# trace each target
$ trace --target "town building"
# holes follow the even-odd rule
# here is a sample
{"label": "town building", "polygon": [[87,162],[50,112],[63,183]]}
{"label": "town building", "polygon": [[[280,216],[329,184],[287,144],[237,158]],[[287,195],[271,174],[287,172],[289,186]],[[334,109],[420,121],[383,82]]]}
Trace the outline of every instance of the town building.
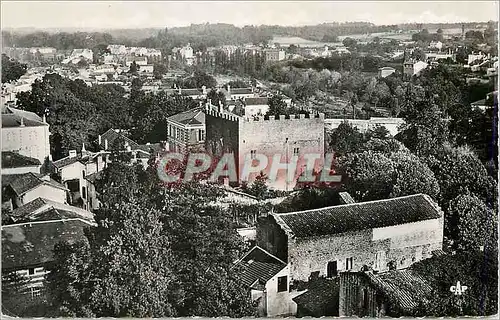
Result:
{"label": "town building", "polygon": [[422,70],[426,69],[429,65],[427,63],[422,61],[408,60],[403,63],[403,76],[407,79],[408,79],[414,76],[418,76]]}
{"label": "town building", "polygon": [[436,203],[427,195],[419,194],[383,200],[348,204],[304,211],[287,213],[272,213],[267,217],[260,219],[257,229],[257,245],[290,264],[290,276],[292,280],[307,281],[315,274],[327,278],[334,278],[342,271],[356,271],[366,268],[382,272],[394,269],[403,269],[418,261],[431,257],[434,250],[442,250],[443,238],[443,213]]}
{"label": "town building", "polygon": [[[247,162],[254,160],[257,154],[261,154],[268,158],[268,165],[263,172],[269,176],[273,159],[280,158],[282,164],[289,163],[292,157],[297,158],[297,166],[288,167],[289,170],[278,170],[274,181],[270,183],[270,187],[282,190],[292,190],[298,177],[305,169],[304,154],[319,154],[322,159],[324,152],[324,114],[303,114],[286,116],[252,117],[241,116],[226,110],[221,106],[217,107],[207,104],[205,110],[206,137],[205,146],[206,151],[217,157],[227,153],[233,154],[239,181],[243,179],[250,183],[254,180],[255,176],[242,177],[242,172]],[[318,159],[316,169],[319,170],[322,161]]]}
{"label": "town building", "polygon": [[255,97],[255,95],[253,87],[243,88],[233,88],[228,84],[226,89],[221,89],[221,91],[225,94],[226,98],[226,100],[235,100]]}
{"label": "town building", "polygon": [[270,317],[292,315],[296,314],[296,305],[292,300],[292,295],[289,291],[289,265],[285,262],[256,245],[236,263],[236,267],[241,269],[240,277],[243,284],[249,289],[252,301],[257,305],[258,313],[260,317]]}
{"label": "town building", "polygon": [[[8,281],[9,275],[13,273],[26,278],[27,283],[23,284],[22,293],[22,304],[27,305],[36,304],[37,300],[45,299],[44,281],[50,267],[54,260],[54,255],[53,251],[54,247],[58,242],[63,241],[71,243],[85,239],[84,229],[93,226],[94,224],[86,220],[78,218],[43,221],[32,221],[23,223],[7,225],[2,226],[2,285],[5,290],[10,286],[15,284]],[[3,304],[3,307],[8,307]]]}
{"label": "town building", "polygon": [[131,66],[134,61],[136,65],[139,66],[139,70],[143,67],[148,65],[148,58],[145,56],[140,56],[130,55],[132,56],[127,56],[125,59],[125,65],[126,67],[130,67]]}
{"label": "town building", "polygon": [[41,170],[41,165],[42,165],[38,159],[27,157],[11,151],[3,151],[2,153],[1,174],[22,174],[31,172],[32,173],[39,174]]}
{"label": "town building", "polygon": [[50,158],[49,129],[49,124],[43,119],[38,116],[34,113],[21,110],[3,105],[2,110],[2,151],[12,151],[24,156],[37,159],[42,163]]}
{"label": "town building", "polygon": [[433,293],[433,285],[424,279],[419,273],[410,269],[395,270],[379,273],[373,271],[347,272],[340,273],[339,295],[338,300],[339,316],[344,317],[392,317],[397,318],[405,316],[408,317],[413,317],[424,308],[426,302],[429,301]]}
{"label": "town building", "polygon": [[395,73],[396,69],[391,67],[382,67],[378,69],[378,77],[381,78],[385,78]]}
{"label": "town building", "polygon": [[429,44],[429,49],[435,49],[441,51],[441,50],[443,47],[443,43],[440,41],[431,41]]}
{"label": "town building", "polygon": [[205,125],[205,115],[203,107],[199,107],[171,116],[167,120],[167,140],[170,151],[179,152],[185,152],[189,150],[199,150],[203,149],[205,138],[205,134],[206,130]]}
{"label": "town building", "polygon": [[359,131],[364,133],[370,130],[373,130],[377,128],[377,126],[381,126],[387,129],[392,136],[397,135],[400,131],[401,125],[405,123],[403,118],[388,118],[376,117],[372,117],[368,120],[360,119],[325,119],[325,130],[330,131],[336,129],[340,124],[346,122],[354,127],[356,127]]}
{"label": "town building", "polygon": [[69,190],[63,185],[46,175],[42,175],[29,172],[28,173],[8,175],[2,175],[2,209],[13,210],[37,198],[42,197],[56,202],[65,203],[67,202],[67,194]]}
{"label": "town building", "polygon": [[40,197],[33,200],[15,209],[11,212],[7,213],[7,224],[13,224],[29,222],[77,218],[85,220],[89,222],[94,222],[93,214],[86,210],[63,203]]}
{"label": "town building", "polygon": [[266,49],[264,50],[265,56],[265,61],[268,62],[276,62],[281,61],[285,59],[285,51],[278,49]]}
{"label": "town building", "polygon": [[187,65],[193,65],[194,61],[194,53],[193,49],[188,42],[187,46],[180,48],[179,53],[180,55]]}

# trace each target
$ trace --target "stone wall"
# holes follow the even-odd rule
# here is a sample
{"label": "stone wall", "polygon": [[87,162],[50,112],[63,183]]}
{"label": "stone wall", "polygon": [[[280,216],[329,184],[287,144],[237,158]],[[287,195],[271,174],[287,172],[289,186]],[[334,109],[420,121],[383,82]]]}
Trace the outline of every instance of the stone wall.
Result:
{"label": "stone wall", "polygon": [[272,216],[268,216],[259,218],[258,221],[256,233],[256,237],[257,245],[282,260],[286,262],[288,261],[288,252],[287,237],[284,232],[276,223]]}
{"label": "stone wall", "polygon": [[290,272],[293,279],[307,281],[311,273],[319,271],[320,276],[327,274],[327,266],[329,261],[337,261],[337,271],[347,271],[346,258],[352,258],[352,271],[360,271],[364,265],[377,270],[377,254],[382,255],[379,272],[389,270],[388,262],[394,261],[398,269],[405,268],[416,262],[431,256],[431,252],[442,248],[443,234],[442,219],[435,219],[389,227],[385,236],[373,236],[381,233],[379,229],[372,229],[314,238],[288,240],[288,261],[291,266]]}

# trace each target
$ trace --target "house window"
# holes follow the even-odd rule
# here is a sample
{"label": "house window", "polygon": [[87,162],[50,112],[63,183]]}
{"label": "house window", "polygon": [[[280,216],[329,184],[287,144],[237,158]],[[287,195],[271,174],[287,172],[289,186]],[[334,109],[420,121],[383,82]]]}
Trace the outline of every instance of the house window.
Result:
{"label": "house window", "polygon": [[40,287],[32,287],[31,290],[31,295],[33,298],[41,296],[42,290],[42,288]]}
{"label": "house window", "polygon": [[198,141],[204,141],[205,139],[205,131],[201,129],[199,130],[198,131]]}
{"label": "house window", "polygon": [[251,155],[251,159],[256,159],[256,150],[251,150],[250,155]]}
{"label": "house window", "polygon": [[337,261],[329,261],[327,267],[327,278],[331,278],[337,276]]}
{"label": "house window", "polygon": [[350,258],[346,258],[346,270],[352,270],[353,264],[353,259],[351,256]]}
{"label": "house window", "polygon": [[376,259],[375,270],[381,270],[385,264],[385,251],[378,251],[376,255]]}
{"label": "house window", "polygon": [[283,277],[278,277],[278,292],[284,292],[288,290],[288,281],[287,276],[281,276]]}
{"label": "house window", "polygon": [[28,271],[28,275],[34,275],[35,273],[35,269],[33,268],[29,268]]}
{"label": "house window", "polygon": [[298,147],[294,147],[293,152],[294,155],[297,156],[299,155],[299,148]]}

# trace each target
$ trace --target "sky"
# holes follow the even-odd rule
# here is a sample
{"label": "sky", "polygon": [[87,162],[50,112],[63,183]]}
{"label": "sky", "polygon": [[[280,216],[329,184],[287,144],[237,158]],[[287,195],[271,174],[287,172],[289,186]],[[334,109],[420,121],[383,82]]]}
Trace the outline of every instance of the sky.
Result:
{"label": "sky", "polygon": [[379,24],[398,24],[412,22],[428,23],[435,22],[469,22],[493,20],[498,22],[498,1],[420,1],[416,2],[400,1],[330,1],[326,2],[298,1],[188,1],[179,2],[175,1],[74,1],[11,1],[1,0],[1,28],[63,28],[96,29],[169,27],[203,23],[230,23],[238,26],[249,25],[310,25],[327,22],[364,21]]}

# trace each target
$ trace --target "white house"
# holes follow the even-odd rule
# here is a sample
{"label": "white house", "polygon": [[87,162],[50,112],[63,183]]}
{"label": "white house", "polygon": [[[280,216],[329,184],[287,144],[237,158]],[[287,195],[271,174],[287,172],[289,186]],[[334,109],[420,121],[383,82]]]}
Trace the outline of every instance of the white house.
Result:
{"label": "white house", "polygon": [[431,41],[429,45],[429,48],[432,49],[436,49],[441,50],[443,46],[443,43],[440,41]]}
{"label": "white house", "polygon": [[236,263],[237,267],[241,268],[242,272],[240,276],[242,282],[250,291],[252,301],[257,304],[258,313],[260,317],[271,317],[293,315],[296,313],[297,307],[296,303],[291,299],[298,294],[291,294],[289,288],[291,281],[289,271],[289,265],[285,262],[261,248],[262,247],[255,246]]}
{"label": "white house", "polygon": [[384,78],[389,76],[394,73],[395,73],[396,69],[391,67],[381,67],[380,69],[379,67],[379,72],[378,74],[379,78]]}

